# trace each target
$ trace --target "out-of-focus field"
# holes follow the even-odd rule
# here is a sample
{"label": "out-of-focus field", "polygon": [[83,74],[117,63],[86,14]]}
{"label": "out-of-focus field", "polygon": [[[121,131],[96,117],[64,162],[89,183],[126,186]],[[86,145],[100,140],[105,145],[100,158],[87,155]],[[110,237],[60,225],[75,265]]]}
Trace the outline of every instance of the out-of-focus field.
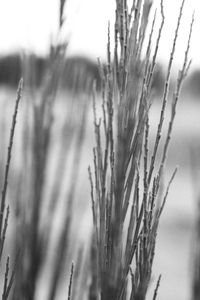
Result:
{"label": "out-of-focus field", "polygon": [[[166,206],[162,217],[158,236],[153,273],[152,289],[153,291],[159,274],[162,274],[161,286],[159,291],[158,300],[190,300],[190,288],[192,272],[193,229],[195,213],[195,201],[192,180],[191,155],[191,149],[200,149],[200,101],[189,99],[190,98],[181,97],[179,104],[168,158],[168,162],[165,174],[166,185],[176,165],[180,167],[170,190]],[[91,103],[88,113],[86,133],[82,154],[76,194],[75,212],[76,214],[76,222],[79,222],[79,230],[77,233],[81,240],[87,243],[91,226],[90,191],[87,168],[89,164],[93,166],[92,151],[94,144],[92,107]],[[6,89],[0,88],[0,143],[1,149],[5,148],[5,151],[1,150],[3,157],[6,150],[6,143],[8,131],[10,125],[15,96],[14,92]],[[14,150],[12,157],[12,163],[16,168],[22,158],[20,154],[20,131],[23,125],[22,118],[24,115],[24,104],[27,100],[26,92],[23,97],[18,117],[18,125],[14,143],[15,143]],[[66,116],[69,95],[61,94],[55,107],[55,131],[59,129]],[[160,111],[159,101],[156,101],[152,106],[150,118],[151,129],[150,144],[154,142],[154,133],[156,129]],[[78,123],[79,109],[72,111],[72,120]],[[56,158],[56,137],[55,140],[55,155],[52,156],[52,166],[49,170],[53,172],[53,165]],[[66,184],[70,175],[66,171]],[[82,101],[80,97],[75,101]],[[73,155],[73,147],[70,154]],[[169,116],[170,109],[167,113]],[[153,298],[149,296],[149,300]]]}

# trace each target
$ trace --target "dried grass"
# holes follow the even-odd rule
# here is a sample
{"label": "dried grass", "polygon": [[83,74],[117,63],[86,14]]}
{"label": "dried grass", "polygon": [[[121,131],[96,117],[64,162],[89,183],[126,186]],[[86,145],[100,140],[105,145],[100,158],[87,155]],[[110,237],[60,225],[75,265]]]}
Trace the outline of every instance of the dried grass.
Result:
{"label": "dried grass", "polygon": [[[71,274],[69,271],[68,299],[113,300],[131,299],[136,300],[145,300],[151,279],[159,223],[169,190],[176,173],[175,169],[164,192],[163,189],[163,176],[181,87],[190,66],[188,59],[193,22],[192,18],[183,65],[178,74],[173,99],[169,102],[169,85],[172,66],[184,4],[184,0],[181,5],[169,60],[162,99],[160,115],[155,140],[151,149],[149,145],[149,112],[153,104],[151,95],[153,78],[160,41],[165,20],[163,0],[161,0],[160,11],[162,17],[156,39],[156,45],[152,51],[152,41],[155,36],[156,12],[151,25],[149,17],[152,5],[150,0],[133,0],[130,8],[125,0],[116,0],[116,13],[114,31],[114,48],[112,52],[110,40],[110,27],[108,26],[107,61],[106,70],[100,62],[102,111],[101,118],[97,116],[97,92],[94,85],[93,96],[94,128],[96,145],[93,150],[94,164],[88,169],[90,182],[93,222],[93,233],[91,243],[85,256],[83,247],[79,244],[79,250],[72,249],[71,230],[73,218],[77,216],[73,208],[89,103],[85,101],[81,112],[79,127],[72,130],[70,122],[66,120],[61,133],[61,143],[52,187],[46,200],[47,172],[51,157],[52,139],[54,124],[54,108],[68,43],[58,41],[64,22],[64,9],[66,1],[60,0],[58,35],[55,45],[51,47],[47,69],[42,85],[39,98],[36,97],[35,87],[30,85],[29,89],[31,102],[27,102],[26,112],[31,113],[31,118],[24,121],[22,148],[24,161],[18,178],[19,192],[16,196],[17,203],[16,218],[15,265],[10,276],[10,260],[8,256],[6,263],[2,299],[37,299],[42,270],[53,256],[47,280],[48,291],[45,299],[52,300],[58,297],[70,250],[78,253],[75,263],[71,263]],[[0,261],[2,257],[7,230],[9,211],[6,200],[8,179],[14,133],[19,102],[21,98],[22,86],[20,81],[10,137],[0,209]],[[52,239],[55,218],[60,199],[71,142],[75,140],[75,150],[71,171],[67,170],[71,178],[69,184],[70,188],[64,196],[65,200],[61,225],[56,241]],[[160,143],[167,104],[171,106],[171,114],[163,148]],[[152,300],[157,298],[161,277],[159,276]],[[54,242],[55,256],[51,254],[51,246]],[[162,151],[161,159],[158,163],[158,149]],[[150,35],[146,36],[148,27],[151,26]],[[25,75],[26,85],[30,76]]]}

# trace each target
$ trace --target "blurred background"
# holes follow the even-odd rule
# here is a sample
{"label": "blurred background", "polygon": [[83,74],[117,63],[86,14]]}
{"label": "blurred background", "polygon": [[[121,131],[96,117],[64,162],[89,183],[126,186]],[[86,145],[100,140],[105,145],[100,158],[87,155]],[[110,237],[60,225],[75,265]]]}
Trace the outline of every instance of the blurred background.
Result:
{"label": "blurred background", "polygon": [[[40,88],[50,46],[57,43],[57,39],[67,41],[67,53],[61,81],[61,92],[58,96],[64,99],[71,97],[80,98],[92,89],[92,82],[94,78],[99,89],[100,79],[98,68],[97,57],[105,63],[106,57],[107,28],[109,20],[111,25],[111,43],[113,43],[112,31],[114,19],[115,0],[68,0],[65,9],[65,22],[58,37],[58,22],[59,0],[14,0],[6,1],[0,0],[0,94],[1,116],[5,116],[5,112],[11,110],[10,105],[14,96],[18,82],[26,66],[26,61],[34,61],[34,64],[28,64],[29,68],[34,68],[34,76],[33,80],[36,88]],[[167,183],[175,166],[179,166],[178,173],[171,188],[159,231],[153,274],[152,286],[155,286],[155,281],[159,274],[163,274],[158,299],[167,300],[181,299],[186,300],[190,299],[192,272],[192,260],[194,233],[194,226],[196,215],[196,198],[200,187],[197,179],[198,167],[198,158],[200,151],[200,46],[199,40],[200,24],[200,2],[196,0],[187,0],[185,6],[175,56],[171,85],[173,89],[178,70],[183,61],[192,15],[195,10],[195,19],[190,54],[192,64],[181,95],[170,149],[165,177]],[[158,55],[158,62],[153,82],[153,87],[156,101],[152,108],[150,118],[152,134],[152,140],[158,122],[160,103],[167,65],[170,55],[177,18],[181,1],[177,0],[164,0],[164,8],[166,20]],[[89,112],[84,144],[81,159],[79,180],[80,190],[77,194],[79,215],[82,216],[82,228],[79,236],[89,233],[91,215],[90,208],[90,194],[87,167],[92,161],[93,132],[92,125],[92,112]],[[157,31],[160,19],[159,12],[159,0],[154,0],[152,12],[157,7]],[[64,118],[62,107],[57,106],[56,111],[57,116]],[[4,132],[5,123],[0,119],[2,136]],[[29,92],[25,89],[24,102]],[[19,140],[15,139],[16,148]],[[14,164],[17,164],[17,158]]]}

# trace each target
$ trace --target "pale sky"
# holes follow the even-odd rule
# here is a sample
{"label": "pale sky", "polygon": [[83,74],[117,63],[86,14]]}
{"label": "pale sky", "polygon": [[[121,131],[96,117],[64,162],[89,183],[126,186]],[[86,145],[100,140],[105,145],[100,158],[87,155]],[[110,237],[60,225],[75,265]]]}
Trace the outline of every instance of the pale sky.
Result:
{"label": "pale sky", "polygon": [[[21,49],[28,49],[43,54],[47,51],[49,43],[50,37],[55,35],[57,23],[58,9],[59,0],[0,0],[0,54]],[[115,0],[68,0],[67,10],[66,12],[67,18],[63,35],[70,37],[69,54],[81,54],[94,57],[94,59],[98,57],[105,57],[106,49],[107,28],[108,20],[113,24],[113,14],[115,7]],[[191,17],[195,8],[195,22],[191,50],[191,57],[193,61],[193,66],[200,66],[200,0],[186,0],[183,19],[175,59],[176,64],[180,64],[183,58]],[[172,43],[172,39],[176,24],[177,16],[181,0],[164,0],[164,6],[166,18],[159,55],[160,59],[165,62],[168,60]],[[154,5],[159,7],[160,0],[155,0]]]}

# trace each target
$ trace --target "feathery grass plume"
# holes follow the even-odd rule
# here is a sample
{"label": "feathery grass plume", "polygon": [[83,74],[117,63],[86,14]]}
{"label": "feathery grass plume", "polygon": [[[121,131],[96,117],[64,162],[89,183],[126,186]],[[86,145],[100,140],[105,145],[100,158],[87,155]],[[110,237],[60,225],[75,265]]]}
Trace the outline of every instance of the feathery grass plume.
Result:
{"label": "feathery grass plume", "polygon": [[[32,111],[32,127],[30,127],[30,118],[24,132],[30,144],[26,145],[22,151],[29,151],[23,155],[26,159],[24,167],[22,170],[21,179],[21,188],[19,212],[19,225],[18,234],[20,234],[17,241],[22,252],[22,262],[17,270],[18,274],[16,282],[16,287],[14,295],[14,299],[34,299],[36,290],[38,276],[44,261],[44,256],[48,250],[48,243],[45,243],[46,238],[45,233],[41,227],[42,226],[42,212],[44,204],[44,200],[43,196],[46,179],[46,173],[48,162],[53,124],[53,116],[54,104],[58,88],[61,66],[65,51],[65,47],[58,45],[58,52],[51,53],[47,73],[43,87],[42,95],[38,103],[33,102]],[[27,142],[24,136],[24,142]]]}
{"label": "feathery grass plume", "polygon": [[158,291],[160,284],[161,279],[161,275],[159,275],[159,278],[158,278],[156,286],[153,297],[153,300],[156,300],[158,292]]}
{"label": "feathery grass plume", "polygon": [[72,286],[73,278],[74,270],[74,266],[73,261],[71,267],[70,279],[68,289],[68,300],[71,300],[72,298]]}
{"label": "feathery grass plume", "polygon": [[[92,269],[92,279],[90,291],[90,299],[129,299],[140,300],[145,299],[151,276],[159,221],[168,193],[170,185],[175,175],[176,169],[173,173],[164,197],[162,193],[163,172],[176,111],[177,102],[182,84],[189,68],[188,55],[193,23],[192,20],[183,66],[179,73],[171,107],[171,116],[159,166],[157,171],[155,168],[168,98],[169,83],[173,60],[185,0],[183,0],[180,8],[166,76],[159,121],[153,149],[149,148],[149,120],[148,116],[151,105],[151,87],[153,74],[156,63],[156,59],[165,18],[164,14],[163,1],[161,1],[160,8],[162,18],[156,41],[155,49],[152,54],[152,43],[156,15],[154,15],[144,59],[142,53],[152,1],[133,1],[130,10],[126,0],[122,1],[116,1],[115,37],[114,52],[114,63],[112,64],[110,44],[110,28],[108,28],[107,61],[107,68],[102,77],[102,118],[98,119],[94,94],[94,124],[96,143],[94,150],[94,178],[89,167],[89,177],[91,186],[92,209],[94,225],[94,242],[91,259]],[[152,154],[150,159],[150,150]]]}
{"label": "feathery grass plume", "polygon": [[[35,299],[37,296],[43,270],[48,262],[49,256],[52,257],[52,237],[54,230],[54,222],[56,215],[57,207],[60,202],[61,190],[66,169],[66,163],[70,145],[75,139],[76,147],[72,169],[72,179],[70,188],[67,195],[64,195],[65,201],[62,218],[60,218],[61,224],[61,230],[54,245],[56,255],[52,259],[49,273],[46,283],[48,291],[47,299],[55,299],[62,280],[63,272],[69,247],[69,242],[72,218],[72,209],[75,190],[75,186],[78,175],[79,165],[83,140],[85,131],[87,106],[86,100],[80,105],[81,109],[79,127],[72,130],[70,123],[66,120],[60,136],[60,155],[54,176],[52,188],[48,184],[48,168],[52,158],[53,141],[54,128],[55,106],[56,98],[64,66],[67,42],[60,42],[60,36],[64,19],[63,14],[65,1],[61,1],[61,7],[59,19],[58,33],[55,44],[51,45],[49,59],[46,67],[46,71],[39,91],[34,91],[36,87],[32,87],[26,90],[33,93],[29,95],[31,102],[27,102],[27,110],[31,118],[25,120],[24,131],[24,143],[22,146],[24,160],[22,169],[19,179],[20,189],[17,222],[17,246],[21,252],[21,262],[17,267],[17,274],[15,284],[15,289],[13,295],[13,299]],[[47,186],[50,191],[47,197],[46,192]],[[66,134],[70,131],[70,135]]]}
{"label": "feathery grass plume", "polygon": [[[66,195],[66,204],[64,208],[64,214],[62,226],[58,235],[58,245],[55,259],[54,264],[54,269],[52,274],[51,285],[49,292],[49,300],[53,300],[56,294],[57,289],[59,285],[59,282],[63,273],[64,262],[67,252],[66,250],[70,248],[70,230],[72,220],[73,206],[73,201],[74,203],[76,189],[80,163],[82,149],[84,136],[85,134],[85,130],[88,107],[89,101],[84,101],[83,105],[83,109],[82,114],[80,111],[80,118],[81,118],[79,126],[76,133],[75,147],[73,160],[72,165],[73,165],[70,176],[70,187]],[[66,148],[62,148],[63,152]]]}
{"label": "feathery grass plume", "polygon": [[65,20],[64,15],[64,9],[66,2],[66,0],[60,0],[60,4],[59,19],[59,26],[61,29],[63,25]]}
{"label": "feathery grass plume", "polygon": [[[9,299],[12,286],[13,286],[14,280],[15,275],[16,265],[15,265],[11,274],[11,275],[9,275],[10,263],[10,259],[8,255],[6,263],[6,268],[4,280],[4,285],[2,297],[2,300],[6,300]],[[10,278],[8,277],[10,276]]]}
{"label": "feathery grass plume", "polygon": [[[12,123],[11,127],[8,147],[7,158],[5,169],[4,180],[2,190],[2,192],[0,210],[0,262],[2,266],[2,256],[4,248],[7,230],[8,225],[9,213],[10,209],[8,204],[7,203],[7,189],[8,185],[9,171],[11,163],[12,148],[13,146],[17,117],[19,105],[22,95],[22,90],[23,82],[21,79],[18,86],[17,94],[14,111],[12,119]],[[9,257],[7,257],[6,266],[6,268],[4,280],[4,284],[2,294],[2,299],[6,300],[10,296],[10,292],[13,284],[15,268],[13,270],[11,275],[11,277],[9,273],[10,265],[10,261]]]}

